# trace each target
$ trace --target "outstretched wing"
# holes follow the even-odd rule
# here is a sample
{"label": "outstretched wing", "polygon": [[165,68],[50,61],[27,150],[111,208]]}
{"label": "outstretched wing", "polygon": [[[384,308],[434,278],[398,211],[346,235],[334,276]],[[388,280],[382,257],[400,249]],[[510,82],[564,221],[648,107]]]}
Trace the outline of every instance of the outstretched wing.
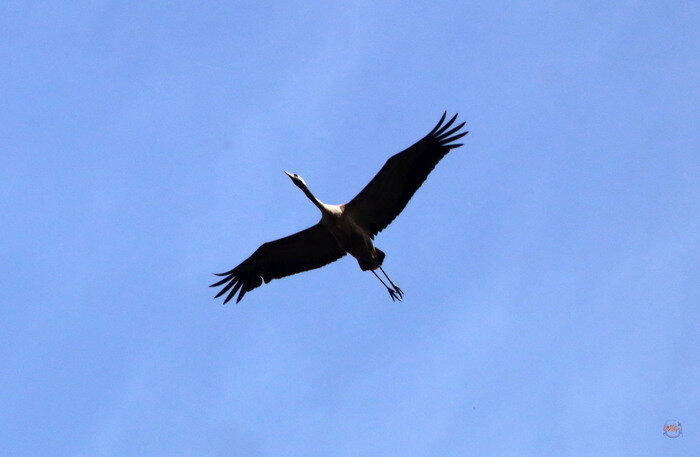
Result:
{"label": "outstretched wing", "polygon": [[216,298],[230,291],[223,303],[227,302],[240,290],[236,303],[240,301],[246,293],[260,286],[263,280],[267,283],[274,279],[280,278],[324,266],[343,257],[346,253],[338,244],[330,232],[320,223],[293,235],[263,244],[247,259],[232,270],[217,275],[225,278],[209,287],[217,287],[225,285]]}
{"label": "outstretched wing", "polygon": [[352,216],[357,223],[374,235],[388,226],[403,209],[437,164],[450,150],[463,144],[450,144],[469,132],[458,133],[465,123],[448,130],[456,120],[457,114],[444,125],[446,111],[439,122],[429,134],[407,149],[391,157],[376,175],[358,195],[345,205],[345,211]]}

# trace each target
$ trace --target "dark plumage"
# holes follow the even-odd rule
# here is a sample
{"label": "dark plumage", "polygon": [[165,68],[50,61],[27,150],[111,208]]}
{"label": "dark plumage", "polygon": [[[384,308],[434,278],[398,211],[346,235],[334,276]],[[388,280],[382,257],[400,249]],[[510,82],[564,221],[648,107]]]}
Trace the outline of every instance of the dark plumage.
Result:
{"label": "dark plumage", "polygon": [[228,302],[236,293],[240,289],[237,302],[241,300],[245,293],[260,286],[263,280],[266,284],[272,280],[314,269],[324,266],[343,257],[346,253],[339,245],[327,229],[319,223],[311,227],[289,236],[263,244],[247,259],[235,268],[225,273],[215,274],[219,276],[226,276],[220,281],[210,286],[215,287],[228,283],[216,296],[217,298],[231,289],[224,302]]}
{"label": "dark plumage", "polygon": [[390,157],[377,174],[358,195],[345,205],[346,210],[367,230],[375,235],[387,227],[400,213],[440,160],[452,149],[462,146],[463,144],[449,144],[467,135],[467,131],[451,136],[460,130],[466,124],[464,122],[450,130],[446,130],[456,121],[457,114],[444,125],[445,112],[439,122],[429,134],[407,149]]}

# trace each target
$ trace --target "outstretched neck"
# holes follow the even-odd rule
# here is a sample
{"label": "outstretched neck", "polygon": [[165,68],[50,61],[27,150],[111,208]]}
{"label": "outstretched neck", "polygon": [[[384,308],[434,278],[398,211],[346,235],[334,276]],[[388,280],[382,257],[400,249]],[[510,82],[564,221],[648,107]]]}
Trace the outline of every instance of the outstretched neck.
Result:
{"label": "outstretched neck", "polygon": [[301,189],[304,193],[314,204],[314,205],[318,207],[321,212],[325,214],[329,212],[329,211],[325,204],[324,204],[314,196],[307,186],[303,185],[299,187],[301,188]]}

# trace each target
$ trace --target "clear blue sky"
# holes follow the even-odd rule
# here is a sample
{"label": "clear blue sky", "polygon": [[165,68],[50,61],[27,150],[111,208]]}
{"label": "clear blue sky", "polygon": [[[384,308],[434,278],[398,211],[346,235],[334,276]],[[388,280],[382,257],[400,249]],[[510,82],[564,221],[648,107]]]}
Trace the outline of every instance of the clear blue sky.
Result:
{"label": "clear blue sky", "polygon": [[[230,2],[46,2],[5,0],[0,6],[0,139],[0,296],[1,302],[0,447],[7,456],[512,456],[691,456],[700,449],[700,221],[699,8],[697,2],[372,2],[254,4]],[[375,240],[387,254],[386,269],[407,294],[403,303],[393,303],[376,279],[348,258],[317,271],[273,282],[247,295],[239,306],[213,300],[212,273],[235,267],[261,244],[314,224],[320,214],[281,171],[300,173],[320,199],[333,204],[350,200],[391,155],[428,133],[446,108],[469,122],[465,144],[442,161],[399,218]],[[663,423],[680,419],[686,435],[674,441],[662,436]]]}

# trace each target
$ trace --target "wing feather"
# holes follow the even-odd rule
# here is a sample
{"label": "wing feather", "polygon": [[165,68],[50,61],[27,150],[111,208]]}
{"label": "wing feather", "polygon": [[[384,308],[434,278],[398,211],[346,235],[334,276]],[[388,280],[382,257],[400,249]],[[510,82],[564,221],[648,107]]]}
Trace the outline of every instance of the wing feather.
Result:
{"label": "wing feather", "polygon": [[376,175],[358,195],[345,205],[345,211],[352,216],[357,223],[374,235],[388,226],[400,213],[437,164],[450,150],[463,145],[451,143],[467,134],[467,131],[455,135],[465,124],[464,122],[448,131],[458,117],[456,113],[445,125],[446,111],[436,126],[423,138],[407,149],[391,157]]}
{"label": "wing feather", "polygon": [[330,232],[320,222],[315,225],[293,235],[263,244],[247,259],[235,268],[224,273],[216,274],[225,278],[211,285],[211,287],[217,287],[225,285],[215,297],[228,293],[224,301],[225,304],[239,292],[237,303],[241,300],[246,293],[260,286],[264,280],[265,284],[272,280],[321,267],[343,257],[346,253],[338,244]]}

